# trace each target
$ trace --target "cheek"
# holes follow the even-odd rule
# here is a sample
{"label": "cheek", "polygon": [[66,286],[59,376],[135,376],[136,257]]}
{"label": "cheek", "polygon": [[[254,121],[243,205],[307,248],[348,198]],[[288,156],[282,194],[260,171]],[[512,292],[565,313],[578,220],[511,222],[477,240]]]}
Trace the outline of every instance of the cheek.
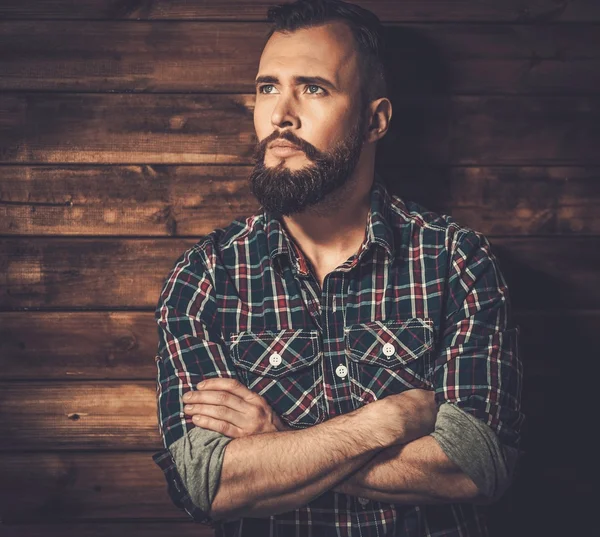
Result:
{"label": "cheek", "polygon": [[334,146],[348,135],[354,118],[351,112],[345,107],[336,108],[324,106],[322,107],[317,107],[303,117],[302,130],[307,140],[321,150],[331,150]]}
{"label": "cheek", "polygon": [[271,117],[267,106],[261,104],[255,106],[253,117],[254,126],[256,134],[259,140],[261,140],[273,132],[273,128],[271,124],[270,117]]}
{"label": "cheek", "polygon": [[331,151],[339,141],[344,138],[344,128],[335,122],[320,121],[317,123],[309,124],[303,127],[303,137],[314,146],[321,151]]}

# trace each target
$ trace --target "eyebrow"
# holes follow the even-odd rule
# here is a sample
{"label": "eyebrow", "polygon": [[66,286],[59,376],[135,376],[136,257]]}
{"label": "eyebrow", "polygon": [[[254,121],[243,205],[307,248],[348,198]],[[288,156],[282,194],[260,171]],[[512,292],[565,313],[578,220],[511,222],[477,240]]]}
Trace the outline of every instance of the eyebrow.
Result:
{"label": "eyebrow", "polygon": [[[337,87],[333,83],[327,79],[319,76],[294,76],[293,79],[295,85],[306,84],[313,84],[323,86],[332,90],[337,91]],[[277,84],[280,82],[278,78],[274,76],[265,75],[265,76],[258,76],[255,82],[256,86],[260,84]]]}

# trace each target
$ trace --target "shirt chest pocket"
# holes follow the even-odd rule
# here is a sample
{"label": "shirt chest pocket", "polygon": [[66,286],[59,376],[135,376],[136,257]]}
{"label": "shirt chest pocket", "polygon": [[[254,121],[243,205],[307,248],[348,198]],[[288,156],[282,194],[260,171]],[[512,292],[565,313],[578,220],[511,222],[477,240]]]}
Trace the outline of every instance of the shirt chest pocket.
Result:
{"label": "shirt chest pocket", "polygon": [[373,321],[355,325],[345,328],[345,348],[350,368],[350,377],[352,397],[357,406],[413,388],[430,389],[432,385],[433,322],[429,319],[413,318],[404,320]]}
{"label": "shirt chest pocket", "polygon": [[286,329],[278,331],[242,332],[231,336],[230,353],[240,378],[248,388],[264,397],[276,413],[288,424],[300,428],[324,421],[325,416],[322,359],[319,334],[317,330],[293,329]]}

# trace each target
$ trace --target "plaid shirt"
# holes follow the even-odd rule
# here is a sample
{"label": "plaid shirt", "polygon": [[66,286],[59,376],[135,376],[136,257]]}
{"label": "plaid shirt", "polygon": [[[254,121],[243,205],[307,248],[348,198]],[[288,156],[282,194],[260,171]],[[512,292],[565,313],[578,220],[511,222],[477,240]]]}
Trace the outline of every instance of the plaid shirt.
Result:
{"label": "plaid shirt", "polygon": [[[413,388],[434,389],[437,403],[451,402],[490,426],[505,446],[518,447],[522,415],[520,409],[522,369],[516,353],[518,328],[509,328],[507,287],[485,237],[454,222],[450,217],[434,214],[390,194],[377,176],[371,191],[371,205],[363,243],[357,253],[325,277],[322,291],[300,249],[292,242],[281,222],[264,211],[211,233],[179,257],[165,283],[156,312],[159,327],[158,384],[159,425],[166,448],[195,426],[183,412],[181,397],[204,378],[234,377],[262,396],[290,427],[305,428],[354,410],[372,401]],[[217,536],[318,535],[365,536],[473,536],[488,535],[483,508],[470,504],[396,505],[329,491],[296,510],[260,519],[245,518],[230,522],[214,522],[192,502],[167,448],[152,457],[165,473],[171,500],[197,521],[215,526]]]}

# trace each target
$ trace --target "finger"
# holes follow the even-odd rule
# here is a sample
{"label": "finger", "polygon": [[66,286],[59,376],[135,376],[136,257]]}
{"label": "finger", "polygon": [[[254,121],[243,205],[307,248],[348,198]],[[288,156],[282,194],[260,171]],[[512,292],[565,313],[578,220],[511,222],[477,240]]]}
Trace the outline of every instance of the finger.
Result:
{"label": "finger", "polygon": [[206,379],[197,385],[196,387],[198,391],[207,390],[212,390],[227,391],[241,398],[242,399],[255,404],[261,399],[261,396],[252,391],[236,379],[230,378],[212,378],[210,379]]}
{"label": "finger", "polygon": [[200,415],[204,415],[226,421],[240,428],[247,420],[246,416],[238,411],[224,406],[203,404],[195,404],[193,405],[184,405],[184,413],[190,416]]}
{"label": "finger", "polygon": [[243,431],[237,427],[228,422],[204,415],[197,415],[192,418],[194,424],[204,429],[215,431],[231,438],[237,438],[243,436]]}
{"label": "finger", "polygon": [[200,391],[193,391],[189,397],[184,398],[184,404],[205,404],[223,406],[241,412],[247,412],[253,405],[230,392],[225,391],[202,390]]}
{"label": "finger", "polygon": [[225,421],[235,426],[240,427],[246,420],[244,415],[239,412],[223,406],[202,404],[202,405],[195,404],[197,405],[192,405],[194,409],[190,410],[192,415],[203,415]]}

